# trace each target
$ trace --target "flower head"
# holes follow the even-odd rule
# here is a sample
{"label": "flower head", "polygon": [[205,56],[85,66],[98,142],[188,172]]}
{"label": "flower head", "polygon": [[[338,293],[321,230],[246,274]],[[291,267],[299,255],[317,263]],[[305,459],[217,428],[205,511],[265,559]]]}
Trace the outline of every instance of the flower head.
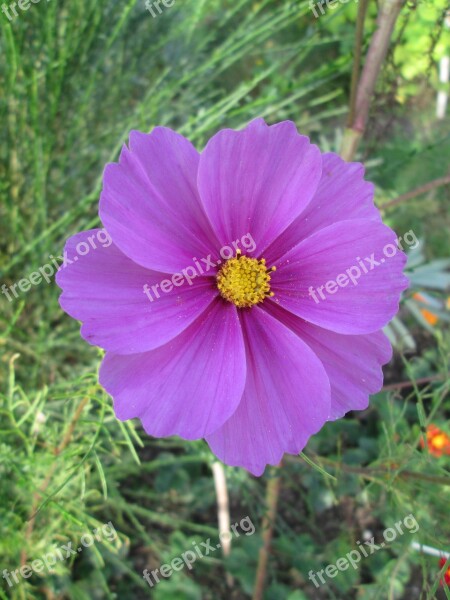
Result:
{"label": "flower head", "polygon": [[[435,425],[431,424],[426,427],[426,441],[430,454],[431,454],[437,457],[440,457],[444,455],[450,455],[450,437],[443,431]],[[421,443],[422,448],[426,446],[422,438]]]}
{"label": "flower head", "polygon": [[[443,574],[443,579],[441,579],[441,585],[444,585],[444,580],[449,586],[450,584],[450,565],[449,565]],[[445,565],[447,563],[447,559],[445,557],[441,557],[439,561],[439,569],[442,569]]]}
{"label": "flower head", "polygon": [[[432,311],[422,307],[419,309],[422,315],[426,322],[432,326],[436,325],[439,321],[439,317]],[[422,304],[428,304],[427,300],[422,294],[418,293],[414,293],[412,297],[418,302]]]}
{"label": "flower head", "polygon": [[[288,121],[269,126],[259,118],[240,131],[225,129],[214,135],[201,154],[186,139],[167,128],[157,127],[149,135],[134,130],[117,163],[105,167],[99,215],[113,243],[98,247],[58,272],[57,281],[63,291],[60,301],[64,311],[82,322],[81,335],[89,342],[107,350],[100,371],[100,382],[113,397],[118,419],[140,418],[146,431],[153,436],[179,435],[187,440],[205,438],[215,454],[227,464],[241,466],[259,476],[267,464],[278,464],[284,452],[297,454],[326,421],[339,418],[350,410],[367,408],[369,394],[380,390],[382,383],[381,365],[390,360],[391,348],[381,329],[398,311],[399,296],[408,283],[402,272],[406,257],[398,249],[394,232],[383,224],[373,202],[373,185],[364,180],[362,164],[344,162],[336,154],[322,153]],[[70,238],[66,246],[67,257],[73,256],[79,243],[91,239],[95,232],[87,231]]]}

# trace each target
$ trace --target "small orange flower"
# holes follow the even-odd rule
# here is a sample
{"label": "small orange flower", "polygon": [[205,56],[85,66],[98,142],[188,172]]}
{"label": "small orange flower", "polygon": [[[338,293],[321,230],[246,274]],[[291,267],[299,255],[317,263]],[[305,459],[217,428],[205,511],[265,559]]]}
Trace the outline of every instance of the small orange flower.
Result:
{"label": "small orange flower", "polygon": [[[436,324],[439,320],[438,316],[432,312],[424,308],[420,308],[420,311],[425,320],[432,326],[436,325]],[[419,293],[414,293],[413,298],[418,301],[423,303],[427,303],[426,299]]]}
{"label": "small orange flower", "polygon": [[[429,424],[426,431],[427,444],[430,454],[439,457],[445,455],[450,455],[450,437],[444,432],[436,426],[432,424]],[[424,446],[423,437],[421,439],[420,444],[423,449]]]}
{"label": "small orange flower", "polygon": [[[449,565],[443,575],[444,575],[444,579],[441,579],[441,584],[444,585],[444,580],[449,586],[450,584],[450,565]],[[446,557],[442,557],[439,561],[439,569],[443,568],[447,561]]]}

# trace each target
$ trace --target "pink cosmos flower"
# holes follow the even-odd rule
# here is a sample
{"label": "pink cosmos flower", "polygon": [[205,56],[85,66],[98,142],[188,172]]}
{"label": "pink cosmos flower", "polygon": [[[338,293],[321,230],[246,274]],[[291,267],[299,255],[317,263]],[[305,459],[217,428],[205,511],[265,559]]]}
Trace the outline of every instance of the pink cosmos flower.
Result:
{"label": "pink cosmos flower", "polygon": [[[107,350],[100,371],[100,382],[113,397],[115,414],[122,420],[138,417],[149,435],[161,437],[176,435],[188,440],[205,438],[214,453],[227,464],[244,467],[257,476],[262,474],[267,464],[278,464],[284,453],[299,454],[311,436],[327,422],[343,416],[348,411],[368,407],[368,396],[382,388],[382,365],[392,357],[390,345],[380,329],[394,316],[407,281],[402,272],[406,257],[396,248],[394,232],[383,224],[373,202],[373,185],[364,180],[362,164],[346,163],[333,153],[323,154],[288,121],[269,126],[259,118],[240,131],[225,129],[214,135],[200,154],[187,139],[167,128],[157,127],[149,134],[133,131],[117,162],[105,168],[99,215],[113,243],[93,248],[58,272],[62,309],[82,323],[81,334],[86,341]],[[81,232],[68,240],[65,249],[70,260],[98,231]],[[251,252],[233,243],[245,239],[255,242]],[[198,276],[185,277],[195,267]]]}

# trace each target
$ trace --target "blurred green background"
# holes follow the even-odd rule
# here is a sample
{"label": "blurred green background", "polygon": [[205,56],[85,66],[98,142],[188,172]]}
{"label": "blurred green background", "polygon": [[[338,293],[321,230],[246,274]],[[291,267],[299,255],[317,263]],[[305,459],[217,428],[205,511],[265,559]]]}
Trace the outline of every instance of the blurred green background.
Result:
{"label": "blurred green background", "polygon": [[[348,109],[358,2],[339,3],[316,19],[307,1],[177,0],[154,18],[142,0],[43,0],[13,14],[8,0],[0,17],[0,180],[0,283],[9,287],[60,255],[67,236],[98,224],[97,205],[104,163],[115,159],[131,128],[149,131],[154,125],[167,125],[187,136],[201,149],[210,135],[224,127],[239,127],[258,115],[271,122],[290,118],[325,151],[339,151]],[[96,383],[101,353],[81,340],[77,323],[64,314],[58,304],[59,290],[52,278],[11,299],[0,295],[0,572],[11,572],[71,541],[76,548],[83,535],[111,521],[118,535],[110,541],[104,537],[81,552],[11,586],[1,577],[0,599],[129,599],[186,600],[251,598],[261,542],[266,486],[273,473],[257,479],[238,469],[225,468],[232,524],[249,515],[256,534],[233,539],[231,554],[225,558],[219,551],[150,588],[141,575],[145,568],[155,569],[205,539],[217,540],[217,501],[211,467],[214,460],[205,443],[149,439],[137,423],[116,421],[111,400]],[[384,219],[400,235],[412,229],[421,242],[407,263],[412,287],[405,293],[400,313],[387,331],[395,346],[395,356],[385,370],[385,389],[373,398],[369,409],[329,424],[308,444],[303,457],[292,457],[282,468],[280,497],[267,576],[265,599],[450,599],[450,590],[440,584],[439,558],[410,548],[412,540],[450,553],[450,452],[440,456],[420,443],[432,423],[450,437],[449,352],[449,185],[438,187],[382,210]],[[439,66],[450,54],[450,21],[445,0],[413,0],[403,7],[376,89],[366,134],[357,159],[366,163],[367,178],[375,182],[378,206],[426,183],[450,174],[450,108],[442,119],[436,116],[437,94],[449,93],[449,83],[439,82]],[[396,538],[390,545],[317,589],[307,577],[354,549],[357,541],[376,536],[410,513],[421,527]],[[370,0],[364,35],[364,52],[376,27],[377,3]]]}

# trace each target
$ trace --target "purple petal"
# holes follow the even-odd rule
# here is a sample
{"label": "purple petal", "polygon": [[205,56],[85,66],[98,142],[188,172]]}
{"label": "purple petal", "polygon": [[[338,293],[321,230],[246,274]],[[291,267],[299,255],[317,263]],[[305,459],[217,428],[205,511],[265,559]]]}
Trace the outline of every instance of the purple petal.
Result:
{"label": "purple petal", "polygon": [[277,270],[272,276],[271,287],[275,294],[274,300],[281,306],[312,323],[339,333],[358,334],[375,332],[382,328],[397,312],[401,293],[409,284],[402,272],[407,257],[397,248],[395,233],[388,227],[375,221],[355,219],[351,221],[342,221],[316,232],[285,255],[277,263]]}
{"label": "purple petal", "polygon": [[380,213],[373,203],[374,185],[364,180],[364,166],[360,163],[347,163],[334,153],[322,154],[322,176],[317,190],[312,200],[300,215],[265,252],[265,257],[270,264],[276,263],[282,256],[299,243],[317,231],[339,221],[364,218],[373,220],[381,221]]}
{"label": "purple petal", "polygon": [[369,401],[369,395],[379,392],[383,384],[383,378],[382,365],[386,364],[392,358],[392,349],[389,341],[382,331],[363,335],[342,335],[319,327],[306,322],[269,301],[264,304],[264,308],[273,316],[281,321],[303,340],[307,343],[321,361],[327,373],[331,387],[331,410],[330,421],[340,418],[350,410],[362,410],[367,408]]}
{"label": "purple petal", "polygon": [[211,138],[201,156],[198,175],[198,187],[207,214],[222,245],[228,245],[248,233],[255,239],[259,254],[303,211],[315,193],[321,174],[321,155],[317,147],[310,144],[309,139],[298,134],[294,123],[287,121],[268,127],[262,119],[256,119],[242,131],[222,130]]}
{"label": "purple petal", "polygon": [[258,307],[254,307],[250,310],[240,312],[247,354],[247,379],[242,400],[233,416],[218,430],[207,437],[207,441],[214,453],[226,464],[243,467],[256,475],[261,475],[267,464],[277,465],[285,452],[298,454],[306,444],[310,436],[318,431],[330,415],[330,386],[326,372],[321,362],[308,346],[288,328]]}
{"label": "purple petal", "polygon": [[106,166],[104,174],[102,195],[100,201],[100,217],[115,243],[127,256],[140,265],[154,270],[173,273],[191,265],[193,258],[207,257],[211,249],[218,245],[200,202],[196,185],[199,154],[189,141],[167,128],[157,127],[149,135],[133,130],[130,135],[130,150],[124,147],[118,164],[113,163]]}
{"label": "purple petal", "polygon": [[[88,342],[120,355],[147,351],[164,344],[179,334],[200,315],[217,295],[217,291],[209,278],[193,279],[191,287],[185,279],[181,286],[173,286],[172,291],[164,293],[158,288],[152,293],[151,286],[159,284],[172,276],[142,268],[128,258],[113,244],[106,246],[100,244],[97,237],[99,229],[79,233],[68,239],[65,248],[68,258],[73,262],[58,270],[56,281],[63,291],[60,299],[61,307],[72,317],[83,322],[81,334]],[[92,249],[85,255],[80,255],[76,246],[86,243]],[[142,289],[145,284],[149,284],[151,301]],[[88,239],[93,240],[96,245],[95,249],[89,245]]]}
{"label": "purple petal", "polygon": [[180,335],[164,346],[146,353],[124,356],[107,354],[100,369],[100,382],[114,398],[114,407],[117,417],[122,420],[139,417],[147,433],[159,437],[176,435],[189,440],[202,438],[221,426],[235,411],[241,399],[245,383],[246,371],[244,343],[236,307],[217,299],[205,313]]}

